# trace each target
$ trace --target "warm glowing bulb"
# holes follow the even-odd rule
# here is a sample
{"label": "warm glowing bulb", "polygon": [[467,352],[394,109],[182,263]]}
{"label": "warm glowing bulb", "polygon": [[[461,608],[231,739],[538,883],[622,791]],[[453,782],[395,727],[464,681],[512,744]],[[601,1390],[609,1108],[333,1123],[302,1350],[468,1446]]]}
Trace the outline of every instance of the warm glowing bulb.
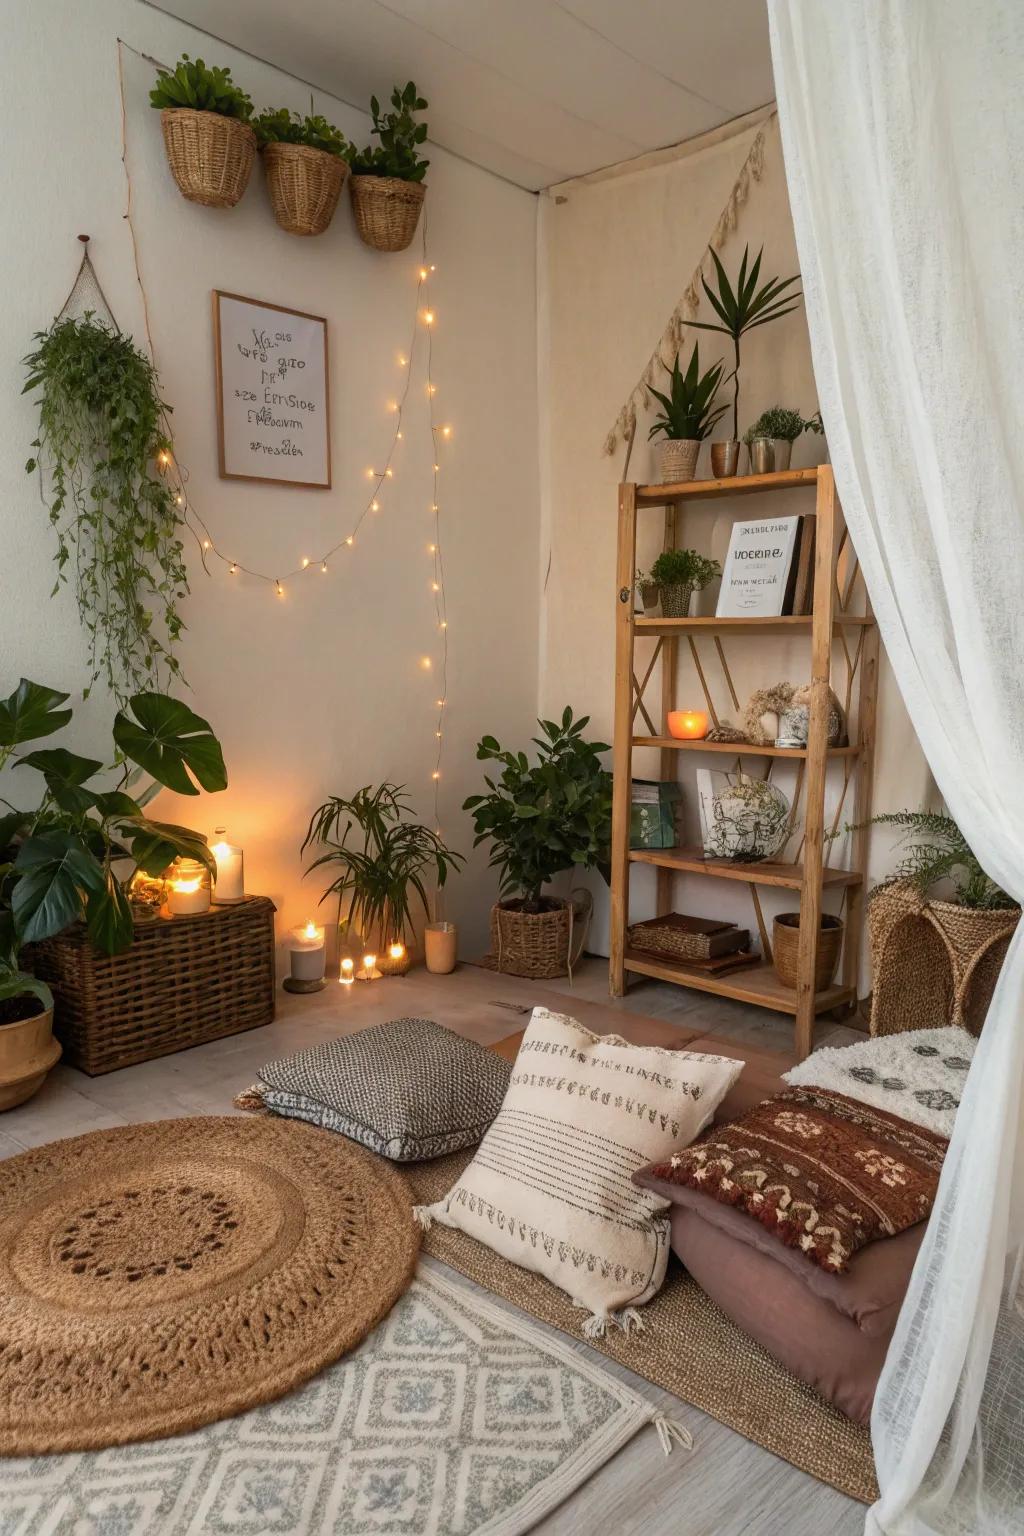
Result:
{"label": "warm glowing bulb", "polygon": [[435,317],[434,312],[429,309],[424,312],[424,322],[428,327],[433,325]]}
{"label": "warm glowing bulb", "polygon": [[376,500],[371,501],[371,511],[377,513],[380,509],[380,503]]}
{"label": "warm glowing bulb", "polygon": [[276,592],[279,597],[284,597],[284,590],[282,584],[278,580],[275,585],[276,585]]}
{"label": "warm glowing bulb", "polygon": [[[436,474],[440,469],[440,464],[435,462],[433,465],[433,469]],[[437,510],[436,505],[434,510]]]}
{"label": "warm glowing bulb", "polygon": [[398,365],[401,367],[407,367],[408,359],[403,355],[399,353],[398,360]]}
{"label": "warm glowing bulb", "polygon": [[392,400],[388,402],[387,408],[390,413],[398,412],[398,403]]}
{"label": "warm glowing bulb", "polygon": [[421,267],[419,272],[419,276],[421,281],[425,281],[429,275],[427,267]]}
{"label": "warm glowing bulb", "polygon": [[175,497],[175,501],[178,506],[182,506],[184,498],[179,492]]}
{"label": "warm glowing bulb", "polygon": [[209,550],[211,547],[211,541],[208,539],[204,539],[202,542],[202,546],[204,550]]}
{"label": "warm glowing bulb", "polygon": [[430,670],[432,666],[432,662],[430,656],[425,656],[421,658],[421,667],[425,670]]}
{"label": "warm glowing bulb", "polygon": [[436,702],[436,707],[440,709],[444,708],[445,704],[445,699],[437,699]]}
{"label": "warm glowing bulb", "polygon": [[436,386],[432,383],[428,383],[427,388],[428,396],[432,396],[436,394]]}
{"label": "warm glowing bulb", "polygon": [[385,471],[385,476],[389,478],[393,478],[393,472],[392,468],[388,467]]}
{"label": "warm glowing bulb", "polygon": [[327,561],[325,560],[321,562],[321,566],[320,568],[322,573],[326,573],[328,569]]}
{"label": "warm glowing bulb", "polygon": [[371,479],[375,478],[376,474],[375,470],[371,467],[369,467],[366,472],[366,476]]}
{"label": "warm glowing bulb", "polygon": [[436,553],[437,546],[434,544],[430,544],[428,547],[428,553],[432,555]]}
{"label": "warm glowing bulb", "polygon": [[345,541],[347,546],[354,546],[354,536],[348,536]]}
{"label": "warm glowing bulb", "polygon": [[439,730],[435,732],[435,736],[438,740],[442,738],[442,732]]}
{"label": "warm glowing bulb", "polygon": [[171,462],[169,453],[163,450],[158,453],[157,459],[158,465],[162,468],[166,468]]}
{"label": "warm glowing bulb", "polygon": [[237,563],[232,562],[229,568],[229,574],[233,575],[237,573]]}
{"label": "warm glowing bulb", "polygon": [[440,779],[440,772],[436,770],[432,774],[432,779],[436,781]]}
{"label": "warm glowing bulb", "polygon": [[402,440],[403,436],[402,432],[399,430],[396,434],[396,439],[400,441]]}
{"label": "warm glowing bulb", "polygon": [[447,439],[451,437],[452,433],[452,428],[449,424],[442,427],[442,436]]}
{"label": "warm glowing bulb", "polygon": [[442,620],[439,627],[443,630],[447,629],[448,625],[446,620]]}
{"label": "warm glowing bulb", "polygon": [[439,510],[438,504],[433,503],[431,507],[432,512],[437,513]]}
{"label": "warm glowing bulb", "polygon": [[302,562],[302,568],[304,569],[308,567],[310,563],[309,557],[303,557]]}
{"label": "warm glowing bulb", "polygon": [[431,264],[428,270],[432,273],[436,271],[436,265]]}
{"label": "warm glowing bulb", "polygon": [[436,593],[440,592],[440,586],[436,581],[431,584],[432,586],[432,591]]}
{"label": "warm glowing bulb", "polygon": [[401,960],[405,954],[405,946],[399,942],[394,942],[389,947],[389,956],[391,960],[396,961]]}

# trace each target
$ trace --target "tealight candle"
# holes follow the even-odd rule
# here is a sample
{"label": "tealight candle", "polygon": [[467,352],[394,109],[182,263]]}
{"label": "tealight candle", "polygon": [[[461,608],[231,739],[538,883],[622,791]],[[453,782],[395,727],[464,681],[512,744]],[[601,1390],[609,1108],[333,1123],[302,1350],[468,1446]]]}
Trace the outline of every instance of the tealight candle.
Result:
{"label": "tealight candle", "polygon": [[290,980],[304,983],[322,983],[324,978],[326,953],[325,930],[310,920],[304,925],[293,930],[289,943],[291,974]]}
{"label": "tealight candle", "polygon": [[340,961],[340,971],[339,980],[342,985],[349,986],[353,985],[354,979],[354,962],[350,957],[346,956]]}
{"label": "tealight candle", "polygon": [[198,915],[208,912],[210,905],[210,884],[206,868],[196,860],[179,859],[174,866],[168,889],[167,908],[171,916]]}
{"label": "tealight candle", "polygon": [[357,974],[357,979],[364,981],[369,981],[380,978],[382,973],[377,968],[377,957],[375,953],[368,953],[363,956],[363,967]]}
{"label": "tealight candle", "polygon": [[389,947],[389,958],[393,961],[398,961],[405,957],[405,946],[399,942],[394,942]]}
{"label": "tealight candle", "polygon": [[214,835],[217,840],[210,848],[216,863],[215,887],[212,901],[216,904],[232,904],[244,900],[244,866],[242,849],[228,841],[225,827],[216,827]]}
{"label": "tealight candle", "polygon": [[708,714],[700,711],[669,711],[667,717],[668,731],[673,738],[687,740],[700,740],[706,737],[708,730]]}

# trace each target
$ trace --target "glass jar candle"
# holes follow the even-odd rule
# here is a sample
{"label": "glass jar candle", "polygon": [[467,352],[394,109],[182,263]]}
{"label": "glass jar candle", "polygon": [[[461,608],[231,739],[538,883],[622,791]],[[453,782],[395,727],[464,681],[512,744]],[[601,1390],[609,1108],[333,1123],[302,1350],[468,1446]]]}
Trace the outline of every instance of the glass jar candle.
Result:
{"label": "glass jar candle", "polygon": [[199,915],[207,912],[211,904],[211,874],[206,865],[197,860],[178,857],[170,868],[167,886],[167,910],[171,916]]}

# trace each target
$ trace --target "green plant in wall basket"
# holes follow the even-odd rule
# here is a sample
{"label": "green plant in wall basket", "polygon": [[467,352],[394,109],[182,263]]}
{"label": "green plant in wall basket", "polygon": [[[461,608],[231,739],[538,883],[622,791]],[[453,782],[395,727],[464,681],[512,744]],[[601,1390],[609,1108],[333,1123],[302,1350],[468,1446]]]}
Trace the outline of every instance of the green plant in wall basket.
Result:
{"label": "green plant in wall basket", "polygon": [[167,685],[181,672],[174,649],[183,627],[179,604],[189,590],[181,540],[184,528],[176,491],[159,469],[168,463],[171,445],[165,430],[166,411],[153,365],[131,340],[88,313],[81,319],[58,319],[48,331],[37,333],[35,350],[24,360],[30,375],[22,392],[39,391],[39,431],[26,470],[40,474],[41,490],[57,540],[55,592],[71,576],[83,625],[89,638],[90,687],[102,679],[120,701],[141,688]]}
{"label": "green plant in wall basket", "polygon": [[274,110],[265,110],[254,121],[254,127],[261,147],[271,143],[301,145],[340,157],[346,157],[350,147],[345,137],[338,128],[320,114],[301,116],[284,108]]}
{"label": "green plant in wall basket", "polygon": [[376,96],[371,98],[372,128],[380,143],[360,150],[351,145],[347,155],[351,171],[350,189],[357,230],[364,243],[380,251],[395,252],[407,249],[414,235],[425,193],[424,179],[429,162],[419,154],[427,135],[427,124],[416,121],[415,114],[426,109],[428,102],[419,96],[414,81],[409,81],[403,88],[395,87],[391,97],[392,112],[382,113]]}
{"label": "green plant in wall basket", "polygon": [[253,113],[252,99],[232,79],[230,69],[215,66],[210,69],[200,57],[194,60],[185,52],[173,71],[162,69],[158,72],[156,84],[149,93],[151,106],[158,109],[184,109],[209,112],[248,123]]}

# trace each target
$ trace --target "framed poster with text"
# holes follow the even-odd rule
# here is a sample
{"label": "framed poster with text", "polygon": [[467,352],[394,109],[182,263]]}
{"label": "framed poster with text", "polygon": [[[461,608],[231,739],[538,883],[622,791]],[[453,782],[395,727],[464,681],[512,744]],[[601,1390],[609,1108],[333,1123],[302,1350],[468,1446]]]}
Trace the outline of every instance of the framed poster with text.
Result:
{"label": "framed poster with text", "polygon": [[327,490],[331,485],[327,319],[217,290],[212,293],[218,422],[219,469],[221,477]]}

